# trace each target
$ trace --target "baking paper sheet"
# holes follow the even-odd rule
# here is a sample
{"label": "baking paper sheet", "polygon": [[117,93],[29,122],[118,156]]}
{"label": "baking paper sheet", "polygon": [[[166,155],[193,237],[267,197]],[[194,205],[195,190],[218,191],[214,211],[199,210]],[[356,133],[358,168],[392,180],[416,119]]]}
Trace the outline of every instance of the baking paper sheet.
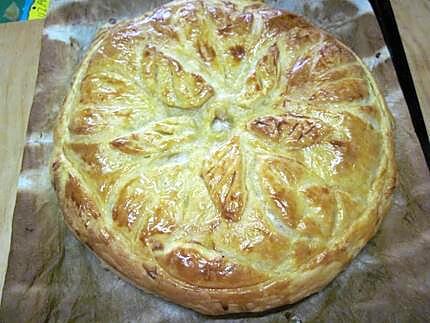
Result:
{"label": "baking paper sheet", "polygon": [[[52,128],[59,109],[70,85],[72,75],[99,26],[115,22],[126,17],[135,17],[163,2],[158,1],[86,0],[53,1],[45,26],[35,100],[32,108],[16,207],[14,216],[10,258],[0,311],[0,322],[203,322],[213,319],[160,299],[135,288],[111,272],[65,228],[48,175],[48,163],[52,146]],[[293,305],[264,314],[242,315],[219,318],[214,321],[257,322],[424,322],[430,318],[430,178],[389,55],[370,5],[367,1],[349,0],[297,1],[269,1],[273,6],[290,10],[305,16],[311,21],[336,35],[357,52],[373,72],[396,120],[396,146],[400,177],[392,208],[377,235],[343,273],[321,292]]]}

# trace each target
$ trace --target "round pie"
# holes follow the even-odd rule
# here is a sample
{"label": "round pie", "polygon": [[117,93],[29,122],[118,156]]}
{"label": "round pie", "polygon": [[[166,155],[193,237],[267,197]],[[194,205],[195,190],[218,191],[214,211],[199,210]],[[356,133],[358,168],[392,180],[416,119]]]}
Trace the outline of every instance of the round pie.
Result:
{"label": "round pie", "polygon": [[175,1],[141,17],[100,30],[76,74],[56,127],[52,169],[55,187],[65,220],[77,237],[117,272],[139,287],[197,311],[211,315],[261,311],[295,302],[325,286],[345,267],[375,233],[390,204],[396,176],[393,147],[392,119],[372,76],[357,56],[342,43],[294,14],[271,8],[261,2],[208,0],[204,1]]}

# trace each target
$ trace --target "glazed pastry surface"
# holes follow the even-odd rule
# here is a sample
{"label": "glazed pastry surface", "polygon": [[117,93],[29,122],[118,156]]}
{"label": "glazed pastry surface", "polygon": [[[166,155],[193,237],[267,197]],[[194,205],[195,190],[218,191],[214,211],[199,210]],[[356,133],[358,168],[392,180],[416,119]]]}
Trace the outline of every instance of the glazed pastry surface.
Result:
{"label": "glazed pastry surface", "polygon": [[273,9],[259,2],[206,0],[202,1],[176,1],[143,16],[100,31],[77,72],[57,125],[52,173],[58,197],[66,222],[75,234],[118,273],[139,287],[197,311],[213,315],[240,312],[256,312],[295,302],[320,289],[335,277],[375,233],[390,203],[396,176],[393,147],[392,120],[373,78],[356,55],[332,36],[312,26],[302,18],[284,11]]}

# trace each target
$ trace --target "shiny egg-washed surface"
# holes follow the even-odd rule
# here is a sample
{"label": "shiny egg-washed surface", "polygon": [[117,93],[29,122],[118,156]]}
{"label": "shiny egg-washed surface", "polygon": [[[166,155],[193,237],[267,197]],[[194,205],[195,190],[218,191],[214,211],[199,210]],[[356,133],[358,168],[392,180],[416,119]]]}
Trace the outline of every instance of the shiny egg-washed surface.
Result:
{"label": "shiny egg-washed surface", "polygon": [[337,40],[292,14],[270,8],[260,2],[212,1],[175,1],[144,16],[100,31],[77,73],[57,126],[52,168],[54,183],[66,221],[77,236],[116,271],[138,286],[180,304],[208,314],[260,311],[294,302],[320,289],[334,278],[375,233],[389,205],[396,178],[393,148],[391,117],[372,77],[355,54]]}

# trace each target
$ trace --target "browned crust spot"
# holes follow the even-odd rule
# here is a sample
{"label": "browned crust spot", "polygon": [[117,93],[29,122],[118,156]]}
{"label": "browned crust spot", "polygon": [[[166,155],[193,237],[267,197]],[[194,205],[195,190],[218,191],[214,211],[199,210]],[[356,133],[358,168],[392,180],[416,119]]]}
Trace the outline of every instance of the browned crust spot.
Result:
{"label": "browned crust spot", "polygon": [[196,47],[201,58],[206,62],[213,62],[216,58],[216,53],[213,47],[211,46],[205,41],[198,40]]}
{"label": "browned crust spot", "polygon": [[68,180],[65,186],[65,197],[72,202],[77,209],[80,217],[85,218],[89,216],[94,219],[97,219],[101,216],[95,203],[89,196],[82,187],[77,179],[70,174]]}
{"label": "browned crust spot", "polygon": [[197,251],[193,249],[185,248],[178,248],[165,255],[157,258],[165,270],[174,276],[194,285],[210,288],[230,288],[250,286],[260,282],[266,279],[264,275],[250,268],[228,262],[224,257],[219,257],[212,259],[206,258]]}
{"label": "browned crust spot", "polygon": [[327,136],[330,131],[330,127],[324,124],[322,121],[301,115],[288,113],[280,116],[265,116],[257,118],[248,124],[248,129],[259,136],[274,142],[284,144],[293,148],[304,148],[319,143]]}
{"label": "browned crust spot", "polygon": [[161,247],[159,242],[152,238],[155,235],[168,235],[172,233],[176,227],[174,216],[170,213],[167,205],[162,204],[156,208],[153,216],[150,217],[147,222],[145,227],[141,230],[139,238],[143,243],[151,245],[152,249],[156,248],[158,250],[163,248],[161,243]]}
{"label": "browned crust spot", "polygon": [[234,60],[239,61],[241,61],[243,57],[245,57],[246,52],[244,47],[241,45],[236,45],[234,46],[229,48],[229,51],[232,56],[233,56]]}
{"label": "browned crust spot", "polygon": [[247,195],[245,184],[243,180],[243,171],[242,158],[239,143],[239,138],[235,137],[228,143],[215,152],[211,158],[206,163],[203,167],[201,175],[211,196],[212,200],[223,218],[235,222],[239,221],[245,207]]}

